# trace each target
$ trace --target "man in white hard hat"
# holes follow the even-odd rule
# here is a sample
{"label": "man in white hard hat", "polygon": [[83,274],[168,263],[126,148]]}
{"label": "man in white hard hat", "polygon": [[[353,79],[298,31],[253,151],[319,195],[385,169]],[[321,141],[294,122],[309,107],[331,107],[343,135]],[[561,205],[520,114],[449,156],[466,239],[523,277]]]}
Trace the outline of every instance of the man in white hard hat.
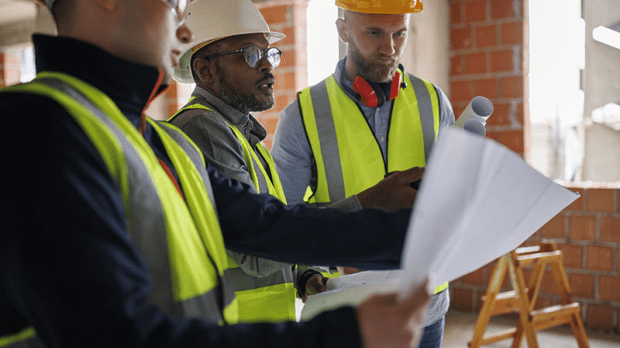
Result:
{"label": "man in white hard hat", "polygon": [[[289,204],[305,201],[316,204],[324,204],[349,197],[372,186],[394,171],[425,166],[433,145],[442,126],[454,124],[454,115],[449,101],[441,89],[429,82],[407,73],[399,63],[407,38],[410,14],[421,12],[423,6],[420,0],[392,0],[380,1],[336,0],[336,5],[345,11],[336,23],[340,39],[348,44],[347,56],[338,63],[334,74],[319,83],[300,92],[296,101],[287,106],[280,116],[272,151],[275,163],[280,171],[283,188]],[[449,306],[447,283],[437,289],[426,318],[424,335],[419,347],[441,347],[443,333],[444,316]]]}
{"label": "man in white hard hat", "polygon": [[[280,33],[271,31],[260,12],[250,0],[196,0],[189,5],[189,15],[185,23],[194,34],[193,40],[187,44],[179,65],[175,70],[175,79],[185,83],[196,82],[196,87],[189,102],[168,120],[182,130],[199,146],[207,160],[221,174],[248,184],[256,193],[268,193],[286,202],[275,165],[268,150],[261,142],[266,137],[266,131],[257,119],[252,116],[251,112],[267,110],[274,105],[273,86],[275,80],[272,70],[278,67],[281,57],[280,49],[269,46],[285,36]],[[298,297],[304,298],[306,294],[326,290],[325,285],[326,278],[316,269],[300,267],[293,273],[293,266],[229,251],[234,269],[233,282],[238,290],[240,320],[250,322],[295,320],[295,290],[293,286],[293,275],[295,274]],[[386,195],[398,188],[393,185],[390,189],[384,181],[376,192]],[[415,194],[414,190],[404,185],[404,192]],[[355,195],[347,201],[359,204]],[[399,182],[395,176],[387,184]],[[405,207],[411,207],[411,201],[407,200]],[[395,205],[398,201],[394,197],[390,202]],[[296,238],[293,230],[289,238]],[[351,203],[342,202],[340,206]]]}
{"label": "man in white hard hat", "polygon": [[[142,111],[169,83],[183,44],[191,40],[192,33],[183,23],[186,13],[184,0],[46,0],[57,24],[58,36],[33,35],[38,73],[32,82],[0,89],[0,107],[7,129],[20,131],[23,146],[15,146],[16,137],[3,137],[4,160],[27,175],[15,175],[3,193],[10,204],[0,212],[3,223],[0,240],[0,346],[7,347],[256,347],[355,347],[408,346],[415,337],[413,329],[429,298],[424,288],[399,301],[397,294],[378,295],[357,306],[330,311],[308,323],[237,325],[237,302],[231,287],[224,243],[231,249],[284,262],[339,263],[360,267],[397,268],[410,212],[369,211],[347,214],[302,206],[288,207],[269,195],[253,195],[247,185],[218,175],[188,138],[174,126],[149,119]],[[293,231],[323,240],[336,232],[346,238],[361,235],[359,248],[343,248],[336,245],[299,244],[281,237]],[[391,236],[386,239],[375,237],[380,232]]]}

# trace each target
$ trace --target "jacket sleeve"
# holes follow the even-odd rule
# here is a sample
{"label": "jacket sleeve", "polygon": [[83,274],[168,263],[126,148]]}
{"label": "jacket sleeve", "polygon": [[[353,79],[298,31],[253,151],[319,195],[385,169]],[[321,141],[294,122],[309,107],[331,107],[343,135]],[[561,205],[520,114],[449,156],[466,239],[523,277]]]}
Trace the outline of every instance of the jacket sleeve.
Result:
{"label": "jacket sleeve", "polygon": [[44,98],[12,96],[6,98],[0,94],[0,112],[8,129],[22,129],[26,120],[30,121],[24,147],[13,147],[14,137],[2,137],[2,148],[9,149],[3,158],[25,174],[14,176],[5,191],[5,198],[12,203],[0,212],[3,227],[0,234],[0,288],[5,289],[0,300],[0,309],[16,320],[19,327],[25,321],[34,328],[47,347],[120,347],[234,347],[326,347],[361,346],[354,309],[350,308],[329,312],[308,323],[298,323],[216,326],[197,319],[180,320],[163,313],[160,308],[147,303],[146,296],[150,288],[151,276],[141,256],[137,251],[127,233],[121,195],[98,153],[73,120],[56,104]]}

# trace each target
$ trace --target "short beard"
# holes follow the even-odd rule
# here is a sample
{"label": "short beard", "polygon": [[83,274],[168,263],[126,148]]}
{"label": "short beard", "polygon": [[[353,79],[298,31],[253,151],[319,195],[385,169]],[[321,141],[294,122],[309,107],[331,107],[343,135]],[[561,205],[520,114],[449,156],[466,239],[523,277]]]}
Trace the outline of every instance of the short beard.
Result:
{"label": "short beard", "polygon": [[361,77],[370,82],[379,83],[383,83],[391,81],[398,66],[398,61],[395,61],[393,65],[389,65],[372,63],[367,63],[363,57],[359,53],[359,52],[355,46],[352,46],[350,57],[355,65]]}
{"label": "short beard", "polygon": [[216,59],[214,63],[221,88],[221,93],[220,98],[227,104],[238,110],[244,114],[251,112],[265,111],[273,107],[274,103],[274,99],[272,97],[270,101],[264,102],[259,101],[254,95],[245,95],[240,91],[230,85],[221,72],[219,64]]}

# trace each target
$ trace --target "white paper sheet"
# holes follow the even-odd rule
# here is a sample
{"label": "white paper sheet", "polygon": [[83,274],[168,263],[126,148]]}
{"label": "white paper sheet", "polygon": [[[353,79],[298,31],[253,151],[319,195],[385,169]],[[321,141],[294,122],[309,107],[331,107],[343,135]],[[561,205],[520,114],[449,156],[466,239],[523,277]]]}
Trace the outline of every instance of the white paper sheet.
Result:
{"label": "white paper sheet", "polygon": [[309,297],[302,312],[302,320],[308,320],[322,311],[344,305],[356,304],[373,292],[399,290],[403,295],[412,290],[428,276],[431,281],[428,288],[433,289],[445,282],[454,280],[481,267],[517,247],[579,196],[551,180],[530,167],[517,155],[494,141],[451,127],[441,131],[441,135],[433,150],[413,209],[402,256],[402,272],[368,272],[364,275],[347,275],[328,281],[328,286],[335,289]]}
{"label": "white paper sheet", "polygon": [[405,244],[402,262],[404,269],[401,287],[405,292],[424,280],[428,275],[431,279],[430,287],[434,288],[447,281],[451,281],[477,269],[508,252],[515,249],[554,216],[580,196],[554,182],[526,164],[520,157],[503,146],[489,139],[481,139],[455,128],[442,130],[442,135],[435,147],[427,168],[414,208]]}

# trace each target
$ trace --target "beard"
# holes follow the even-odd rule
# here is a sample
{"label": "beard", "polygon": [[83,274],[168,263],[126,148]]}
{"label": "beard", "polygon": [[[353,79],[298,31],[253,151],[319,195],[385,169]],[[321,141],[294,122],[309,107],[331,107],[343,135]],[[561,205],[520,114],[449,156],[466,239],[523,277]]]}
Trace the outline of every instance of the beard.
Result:
{"label": "beard", "polygon": [[[220,98],[227,104],[235,108],[245,114],[252,112],[264,111],[270,109],[275,103],[273,96],[266,101],[261,101],[253,94],[247,94],[232,85],[225,74],[223,74],[217,61],[216,60],[215,65],[221,88],[221,93]],[[274,77],[269,74],[265,77]]]}
{"label": "beard", "polygon": [[357,69],[359,75],[369,82],[380,83],[389,82],[392,78],[398,67],[399,61],[395,59],[394,63],[390,64],[375,63],[369,62],[362,56],[357,47],[349,43],[351,46],[351,52],[350,56]]}

